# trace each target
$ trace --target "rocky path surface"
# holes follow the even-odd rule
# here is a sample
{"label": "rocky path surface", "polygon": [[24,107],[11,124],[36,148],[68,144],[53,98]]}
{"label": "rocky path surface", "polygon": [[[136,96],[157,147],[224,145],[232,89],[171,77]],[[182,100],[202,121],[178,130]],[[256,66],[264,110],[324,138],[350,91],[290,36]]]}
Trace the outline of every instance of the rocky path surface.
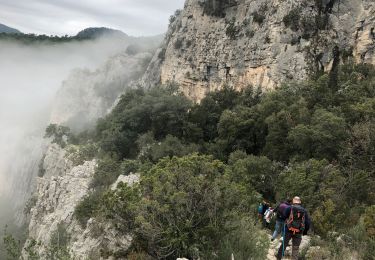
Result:
{"label": "rocky path surface", "polygon": [[[282,242],[282,238],[279,237],[279,238],[275,240],[270,243],[270,247],[267,256],[267,260],[276,260],[276,256],[275,256]],[[303,236],[303,238],[302,242],[300,246],[300,252],[308,247],[309,247],[311,239],[309,236]],[[285,253],[285,257],[284,255],[283,259],[291,259],[291,243],[290,241],[290,246],[287,247]],[[271,235],[269,235],[270,240],[271,239]]]}

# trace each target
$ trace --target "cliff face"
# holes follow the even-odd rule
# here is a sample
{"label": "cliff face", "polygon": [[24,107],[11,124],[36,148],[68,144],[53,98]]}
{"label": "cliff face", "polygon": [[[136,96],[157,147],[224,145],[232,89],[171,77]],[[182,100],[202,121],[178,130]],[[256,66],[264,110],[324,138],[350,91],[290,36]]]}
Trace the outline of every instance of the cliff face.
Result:
{"label": "cliff face", "polygon": [[86,129],[95,124],[97,119],[107,114],[119,96],[133,80],[139,78],[146,68],[148,62],[153,55],[147,52],[131,55],[124,52],[113,57],[96,71],[91,71],[82,69],[78,69],[71,73],[68,79],[63,82],[62,86],[57,93],[53,106],[51,116],[51,123],[67,125],[78,132]]}
{"label": "cliff face", "polygon": [[265,89],[273,88],[287,80],[305,80],[311,72],[321,70],[330,70],[335,59],[342,61],[352,57],[356,62],[366,62],[375,64],[374,48],[375,30],[375,3],[371,0],[301,0],[297,1],[277,0],[228,0],[224,1],[210,0],[187,0],[183,9],[171,24],[165,40],[164,47],[157,53],[145,76],[152,85],[158,80],[162,83],[174,81],[181,85],[183,92],[194,100],[200,100],[207,92],[221,88],[224,84],[239,89],[250,85],[259,86]]}
{"label": "cliff face", "polygon": [[[94,219],[90,219],[87,224],[86,228],[82,228],[74,217],[74,210],[76,206],[89,192],[89,184],[92,180],[96,165],[95,160],[91,161],[87,161],[82,165],[76,166],[69,160],[65,150],[61,149],[58,145],[53,144],[48,147],[43,163],[44,175],[37,179],[37,184],[36,191],[34,195],[35,203],[30,212],[29,236],[24,248],[23,254],[26,260],[30,258],[30,252],[34,252],[42,259],[50,259],[49,256],[51,249],[51,240],[56,232],[60,232],[58,226],[61,224],[68,237],[66,244],[67,251],[72,259],[100,259],[100,250],[106,250],[114,251],[121,250],[125,250],[131,245],[132,236],[119,236],[116,230],[108,223],[99,222]],[[119,181],[134,183],[134,178],[120,176]]]}

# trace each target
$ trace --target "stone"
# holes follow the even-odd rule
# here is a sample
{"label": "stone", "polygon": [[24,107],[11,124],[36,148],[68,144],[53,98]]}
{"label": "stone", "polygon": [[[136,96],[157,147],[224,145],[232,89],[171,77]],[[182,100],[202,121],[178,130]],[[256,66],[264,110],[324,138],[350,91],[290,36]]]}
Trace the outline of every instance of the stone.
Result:
{"label": "stone", "polygon": [[[52,234],[57,230],[57,227],[61,222],[69,235],[68,248],[72,259],[87,259],[88,256],[100,256],[100,250],[105,249],[115,252],[119,250],[126,250],[131,244],[133,236],[120,234],[109,222],[101,222],[91,218],[83,229],[74,217],[75,208],[89,193],[89,185],[93,178],[97,164],[96,160],[87,161],[82,165],[72,167],[72,163],[65,156],[65,150],[53,143],[47,150],[43,165],[45,171],[45,175],[37,179],[37,185],[35,193],[37,200],[36,204],[31,210],[31,215],[28,230],[28,238],[25,244],[25,248],[33,240],[38,241],[35,250],[42,260],[48,260],[46,253],[49,246]],[[126,181],[133,183],[140,179],[137,175],[131,175],[126,178],[120,178],[121,181]],[[23,253],[24,258],[28,259],[26,252],[24,248]]]}
{"label": "stone", "polygon": [[120,175],[114,184],[111,185],[111,190],[116,190],[117,187],[120,182],[124,183],[131,187],[133,184],[138,183],[139,183],[140,179],[140,175],[138,174],[132,174],[132,173],[128,175]]}
{"label": "stone", "polygon": [[[179,84],[183,93],[193,100],[198,102],[209,92],[227,86],[239,90],[251,85],[267,90],[272,89],[288,80],[305,80],[311,71],[318,68],[326,71],[330,71],[333,58],[332,51],[336,46],[353,56],[354,61],[375,64],[374,24],[375,20],[375,2],[371,0],[356,1],[358,0],[338,1],[333,7],[331,13],[326,13],[329,20],[326,30],[320,30],[317,36],[312,35],[314,24],[303,27],[301,22],[295,32],[284,25],[283,18],[295,8],[299,8],[300,20],[306,23],[313,21],[318,13],[317,7],[308,0],[297,1],[263,0],[258,1],[238,0],[225,9],[225,19],[205,14],[199,0],[187,0],[184,8],[170,26],[163,44],[159,51],[154,57],[142,80],[142,86],[152,86],[160,82],[164,84],[171,81]],[[255,23],[252,18],[254,12],[262,12],[265,18],[262,24]],[[235,37],[230,37],[227,32],[232,23],[236,30]],[[182,47],[177,49],[174,43],[182,38]]]}

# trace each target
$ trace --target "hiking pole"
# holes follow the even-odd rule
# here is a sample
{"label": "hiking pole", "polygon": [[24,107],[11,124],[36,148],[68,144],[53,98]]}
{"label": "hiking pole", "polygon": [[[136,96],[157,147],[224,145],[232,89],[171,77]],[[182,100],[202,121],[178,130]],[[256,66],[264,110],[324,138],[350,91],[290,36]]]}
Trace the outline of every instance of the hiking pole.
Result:
{"label": "hiking pole", "polygon": [[286,233],[285,229],[286,225],[284,223],[283,228],[283,234],[282,249],[282,257],[284,257],[285,251],[284,253],[285,247],[285,231]]}

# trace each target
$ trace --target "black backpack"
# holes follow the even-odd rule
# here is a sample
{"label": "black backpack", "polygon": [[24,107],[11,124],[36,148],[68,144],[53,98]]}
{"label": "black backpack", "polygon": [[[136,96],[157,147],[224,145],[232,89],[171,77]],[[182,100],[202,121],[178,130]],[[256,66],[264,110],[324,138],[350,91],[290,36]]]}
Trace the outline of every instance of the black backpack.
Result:
{"label": "black backpack", "polygon": [[289,216],[287,220],[287,226],[288,230],[294,234],[302,233],[305,229],[305,209],[302,207],[298,205],[294,205],[292,206],[291,207],[291,211]]}

